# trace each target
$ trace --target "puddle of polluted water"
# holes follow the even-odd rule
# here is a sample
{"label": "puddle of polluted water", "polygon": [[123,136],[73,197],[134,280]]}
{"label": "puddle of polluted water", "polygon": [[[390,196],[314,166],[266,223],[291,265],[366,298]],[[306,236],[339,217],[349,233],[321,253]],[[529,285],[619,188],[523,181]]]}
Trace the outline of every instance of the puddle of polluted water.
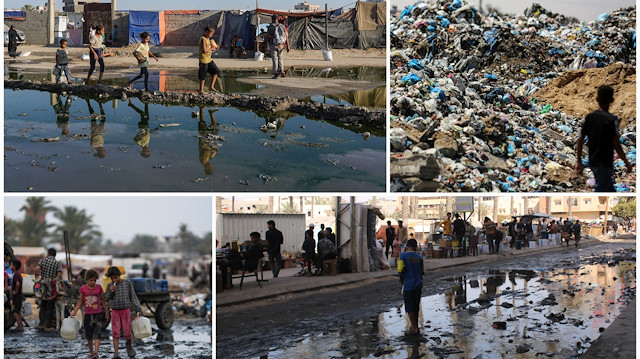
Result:
{"label": "puddle of polluted water", "polygon": [[38,191],[279,191],[379,191],[385,189],[385,139],[373,133],[367,142],[360,133],[293,114],[277,114],[277,127],[266,132],[259,130],[267,121],[255,113],[221,106],[213,115],[217,125],[213,126],[209,111],[216,108],[204,108],[201,117],[199,108],[145,104],[136,99],[129,101],[110,100],[99,103],[96,99],[86,100],[75,96],[65,97],[44,92],[5,90],[5,187],[7,191],[24,191],[28,188]]}
{"label": "puddle of polluted water", "polygon": [[[134,348],[138,353],[137,357],[153,359],[170,357],[194,359],[210,358],[212,354],[211,333],[211,327],[208,321],[200,319],[193,319],[189,320],[179,319],[174,322],[173,329],[160,331],[152,325],[153,329],[153,336],[140,340],[134,340]],[[23,333],[18,332],[15,327],[4,331],[4,353],[6,358],[21,359],[37,358],[42,359],[74,359],[88,356],[87,343],[81,331],[79,338],[71,341],[63,340],[58,333],[45,333],[34,328],[38,321],[29,321],[30,327],[26,327]],[[113,346],[110,327],[102,331],[100,353],[102,358],[111,358],[113,354]],[[124,352],[124,340],[120,340],[120,353]]]}
{"label": "puddle of polluted water", "polygon": [[[487,274],[454,278],[450,279],[451,288],[446,293],[422,297],[419,316],[422,337],[405,337],[403,333],[410,327],[403,305],[389,309],[378,316],[345,325],[338,331],[316,335],[309,335],[288,348],[271,350],[267,358],[378,358],[389,359],[414,357],[439,358],[453,354],[457,357],[474,358],[524,358],[551,357],[563,358],[574,357],[584,352],[599,335],[601,328],[607,328],[619,314],[624,305],[625,291],[635,287],[635,262],[621,262],[617,266],[595,265],[545,271],[519,270],[491,271]],[[506,322],[506,329],[494,329],[494,322]],[[529,350],[519,354],[516,348],[527,345]],[[555,300],[550,300],[552,294]]]}
{"label": "puddle of polluted water", "polygon": [[356,106],[372,108],[386,108],[386,87],[384,86],[369,90],[357,90],[335,95],[320,95],[303,98],[302,100],[304,100],[333,105],[339,105]]}

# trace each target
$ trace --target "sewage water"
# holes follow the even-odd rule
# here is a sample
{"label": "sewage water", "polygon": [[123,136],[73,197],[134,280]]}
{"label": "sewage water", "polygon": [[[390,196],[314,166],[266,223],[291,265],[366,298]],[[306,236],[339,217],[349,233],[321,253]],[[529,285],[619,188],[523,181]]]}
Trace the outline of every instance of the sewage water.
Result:
{"label": "sewage water", "polygon": [[[306,334],[297,340],[297,344],[283,349],[271,349],[268,358],[431,358],[451,357],[478,358],[535,358],[542,357],[565,358],[574,357],[585,351],[606,327],[618,316],[631,292],[635,293],[635,262],[621,262],[616,265],[592,264],[574,268],[493,271],[449,279],[449,289],[442,293],[421,298],[419,317],[421,336],[406,336],[402,333],[410,327],[403,305],[389,309],[381,314],[350,323],[336,331]],[[504,329],[494,329],[494,322],[501,322],[505,325]]]}
{"label": "sewage water", "polygon": [[[212,356],[211,327],[210,322],[204,319],[196,318],[177,318],[170,330],[158,330],[152,320],[153,336],[140,340],[134,340],[134,348],[137,352],[136,357],[152,359],[176,358],[195,359],[208,359]],[[6,358],[21,359],[39,358],[44,359],[75,359],[81,357],[88,357],[87,341],[82,337],[72,341],[63,341],[58,333],[45,333],[34,328],[38,320],[29,321],[30,327],[26,327],[23,333],[18,332],[15,327],[4,331],[4,353]],[[102,338],[100,352],[101,358],[112,358],[114,353],[110,327],[102,332]],[[119,349],[120,353],[126,353],[124,340],[120,341]]]}
{"label": "sewage water", "polygon": [[[10,191],[247,191],[380,191],[385,189],[385,150],[384,131],[373,131],[368,141],[360,133],[325,122],[289,113],[264,115],[229,107],[196,108],[145,104],[136,99],[129,101],[90,99],[24,90],[5,90],[5,190]],[[265,132],[259,129],[268,122],[273,122],[277,125]]]}

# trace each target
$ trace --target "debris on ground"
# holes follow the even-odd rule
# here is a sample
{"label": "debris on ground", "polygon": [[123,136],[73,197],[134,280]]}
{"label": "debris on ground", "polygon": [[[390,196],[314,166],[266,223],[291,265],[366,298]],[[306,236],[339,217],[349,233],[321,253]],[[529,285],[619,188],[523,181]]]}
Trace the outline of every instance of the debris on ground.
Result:
{"label": "debris on ground", "polygon": [[[634,168],[636,155],[635,92],[635,7],[615,11],[585,24],[550,12],[535,4],[519,16],[480,15],[468,1],[430,0],[412,5],[393,15],[391,25],[390,82],[391,106],[390,157],[391,191],[410,191],[548,192],[591,191],[595,183],[590,170],[579,176],[573,169],[577,161],[575,148],[585,113],[595,107],[594,87],[605,83],[616,88],[616,103],[611,111],[621,117],[620,131],[623,148]],[[616,191],[635,191],[635,174],[627,175],[624,163],[616,155],[614,163]],[[587,163],[587,148],[581,162]]]}

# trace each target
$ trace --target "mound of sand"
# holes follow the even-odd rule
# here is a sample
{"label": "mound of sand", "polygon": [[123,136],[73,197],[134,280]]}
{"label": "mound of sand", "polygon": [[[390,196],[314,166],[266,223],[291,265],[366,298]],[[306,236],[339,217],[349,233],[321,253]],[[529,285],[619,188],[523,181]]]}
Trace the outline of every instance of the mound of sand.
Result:
{"label": "mound of sand", "polygon": [[599,108],[595,100],[598,86],[609,85],[615,89],[615,100],[609,111],[621,119],[621,129],[630,124],[635,124],[636,114],[636,68],[621,63],[617,63],[604,68],[571,70],[554,79],[546,86],[532,95],[541,101],[552,105],[556,109],[583,119],[588,113]]}

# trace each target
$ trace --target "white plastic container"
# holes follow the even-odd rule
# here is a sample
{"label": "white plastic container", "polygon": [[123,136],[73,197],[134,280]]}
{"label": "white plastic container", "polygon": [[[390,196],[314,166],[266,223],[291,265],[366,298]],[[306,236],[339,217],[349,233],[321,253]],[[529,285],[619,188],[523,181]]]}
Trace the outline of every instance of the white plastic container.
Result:
{"label": "white plastic container", "polygon": [[80,324],[79,320],[74,317],[68,317],[63,320],[61,325],[60,332],[61,337],[66,340],[73,340],[77,339],[79,334]]}
{"label": "white plastic container", "polygon": [[264,54],[262,52],[258,51],[256,51],[254,55],[254,60],[257,61],[263,61],[264,58]]}
{"label": "white plastic container", "polygon": [[133,334],[136,339],[141,339],[146,338],[152,335],[150,320],[147,318],[142,316],[138,316],[132,321],[131,325]]}
{"label": "white plastic container", "polygon": [[322,50],[323,56],[325,61],[331,61],[333,60],[332,56],[332,52],[329,50]]}

